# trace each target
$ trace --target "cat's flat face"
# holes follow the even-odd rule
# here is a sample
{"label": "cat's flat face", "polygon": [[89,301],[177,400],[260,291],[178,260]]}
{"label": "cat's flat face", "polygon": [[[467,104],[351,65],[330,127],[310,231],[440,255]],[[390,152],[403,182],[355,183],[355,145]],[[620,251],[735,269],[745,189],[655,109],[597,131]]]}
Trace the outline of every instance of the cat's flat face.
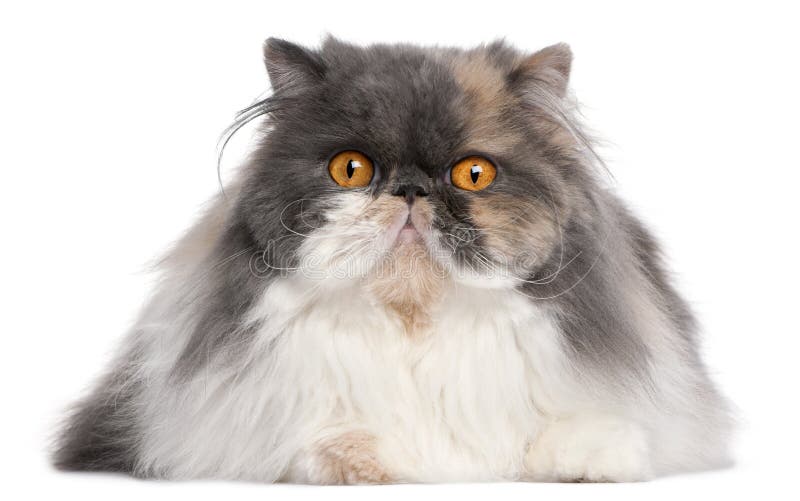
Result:
{"label": "cat's flat face", "polygon": [[426,274],[494,286],[530,276],[559,246],[559,224],[572,209],[576,143],[543,103],[538,107],[531,95],[557,100],[563,95],[569,66],[569,50],[559,46],[525,58],[499,43],[469,51],[390,46],[354,47],[331,39],[316,53],[274,39],[266,45],[267,64],[275,92],[269,132],[254,157],[252,172],[243,189],[241,204],[249,228],[260,245],[275,248],[269,259],[280,259],[280,266],[337,274],[342,278],[363,277],[394,266],[408,274],[388,280],[388,285],[415,276],[430,288]]}

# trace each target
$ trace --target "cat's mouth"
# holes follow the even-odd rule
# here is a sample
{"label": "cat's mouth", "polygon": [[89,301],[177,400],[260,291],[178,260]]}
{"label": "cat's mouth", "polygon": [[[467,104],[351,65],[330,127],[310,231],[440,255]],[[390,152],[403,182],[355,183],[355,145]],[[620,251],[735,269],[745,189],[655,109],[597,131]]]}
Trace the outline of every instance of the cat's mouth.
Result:
{"label": "cat's mouth", "polygon": [[410,212],[406,219],[405,224],[401,228],[398,234],[397,241],[401,243],[409,243],[419,239],[421,235],[414,224]]}
{"label": "cat's mouth", "polygon": [[428,227],[429,212],[426,207],[422,207],[416,204],[410,207],[406,206],[395,214],[393,222],[387,229],[387,236],[392,244],[397,246],[404,245],[424,243],[427,235],[425,228]]}

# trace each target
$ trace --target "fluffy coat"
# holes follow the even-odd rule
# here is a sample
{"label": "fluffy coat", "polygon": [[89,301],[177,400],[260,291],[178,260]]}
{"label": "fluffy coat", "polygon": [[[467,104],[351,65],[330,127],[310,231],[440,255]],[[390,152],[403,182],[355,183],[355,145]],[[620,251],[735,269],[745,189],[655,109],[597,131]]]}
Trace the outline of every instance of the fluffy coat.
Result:
{"label": "fluffy coat", "polygon": [[[120,471],[143,477],[243,479],[268,482],[363,483],[512,480],[585,481],[635,481],[669,473],[718,467],[728,461],[729,411],[700,360],[693,316],[669,283],[655,240],[605,185],[590,143],[579,125],[567,86],[572,53],[562,44],[527,55],[499,42],[469,50],[379,45],[362,48],[329,38],[318,51],[270,38],[264,48],[273,94],[242,112],[230,133],[255,118],[263,119],[263,137],[238,177],[164,260],[162,281],[105,377],[70,413],[56,447],[54,462],[63,469]],[[375,162],[375,177],[367,188],[346,189],[334,184],[326,168],[331,155],[349,149],[361,151]],[[459,159],[477,153],[498,166],[495,182],[480,193],[461,191],[449,182],[448,170]],[[409,185],[418,188],[417,197],[402,196]]]}

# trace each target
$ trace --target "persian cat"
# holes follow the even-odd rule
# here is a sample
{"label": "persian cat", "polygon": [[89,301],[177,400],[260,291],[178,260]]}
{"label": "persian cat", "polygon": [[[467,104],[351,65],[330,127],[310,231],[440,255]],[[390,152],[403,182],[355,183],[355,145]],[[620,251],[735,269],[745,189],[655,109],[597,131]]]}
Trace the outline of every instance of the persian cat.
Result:
{"label": "persian cat", "polygon": [[694,317],[671,285],[654,238],[607,187],[600,163],[579,123],[568,88],[572,52],[560,44],[527,55],[500,41],[468,50],[397,45],[356,46],[331,38],[314,50],[274,38],[265,43],[265,60],[273,94],[241,112],[229,133],[257,118],[262,130],[251,156],[200,219],[164,258],[162,280],[104,378],[70,413],[56,443],[53,462],[62,469],[119,471],[142,477],[239,479],[324,484],[518,480],[569,481],[636,481],[676,472],[714,468],[728,462],[729,409],[700,360]]}

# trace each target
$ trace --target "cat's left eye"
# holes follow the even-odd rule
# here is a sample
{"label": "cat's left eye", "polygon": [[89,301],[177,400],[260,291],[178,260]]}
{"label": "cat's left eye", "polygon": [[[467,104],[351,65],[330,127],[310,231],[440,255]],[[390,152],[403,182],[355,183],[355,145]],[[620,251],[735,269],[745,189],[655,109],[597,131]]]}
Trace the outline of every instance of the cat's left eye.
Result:
{"label": "cat's left eye", "polygon": [[370,184],[374,173],[374,169],[372,161],[363,154],[357,151],[350,150],[341,152],[336,155],[331,159],[328,167],[331,178],[339,185],[347,188],[364,187]]}
{"label": "cat's left eye", "polygon": [[459,188],[470,191],[477,191],[482,190],[489,186],[494,180],[496,176],[496,169],[492,162],[485,158],[480,156],[471,156],[461,160],[452,167],[450,174],[451,181],[453,185]]}

